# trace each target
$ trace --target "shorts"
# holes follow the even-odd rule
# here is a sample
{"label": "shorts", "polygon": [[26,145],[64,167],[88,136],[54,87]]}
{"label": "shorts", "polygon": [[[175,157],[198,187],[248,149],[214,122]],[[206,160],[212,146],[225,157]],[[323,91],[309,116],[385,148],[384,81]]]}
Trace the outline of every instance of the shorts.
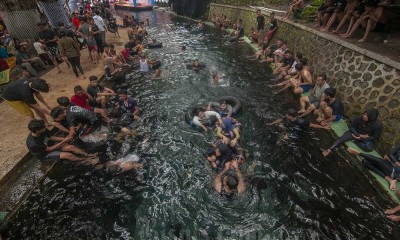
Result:
{"label": "shorts", "polygon": [[97,51],[97,46],[95,45],[91,46],[88,46],[89,51]]}
{"label": "shorts", "polygon": [[303,90],[303,93],[305,93],[311,90],[312,86],[313,85],[302,85],[300,86]]}
{"label": "shorts", "polygon": [[5,99],[4,99],[10,106],[16,110],[21,114],[25,116],[32,117],[33,119],[34,115],[31,109],[30,105],[22,101],[9,101]]}
{"label": "shorts", "polygon": [[60,49],[58,47],[54,46],[55,47],[47,47],[48,52],[50,56],[55,57],[59,57],[60,55]]}
{"label": "shorts", "polygon": [[336,117],[334,121],[335,122],[340,120],[344,117],[341,115],[336,115]]}
{"label": "shorts", "polygon": [[319,108],[320,102],[315,96],[308,96],[308,97],[310,104],[314,105],[316,107],[314,108]]}
{"label": "shorts", "polygon": [[48,153],[41,158],[39,159],[42,160],[60,160],[60,157],[61,151],[53,151],[49,153]]}

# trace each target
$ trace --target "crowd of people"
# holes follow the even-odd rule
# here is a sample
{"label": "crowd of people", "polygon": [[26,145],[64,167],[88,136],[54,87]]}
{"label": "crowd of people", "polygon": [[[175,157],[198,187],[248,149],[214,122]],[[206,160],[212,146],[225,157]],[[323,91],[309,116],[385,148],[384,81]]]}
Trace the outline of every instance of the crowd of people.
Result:
{"label": "crowd of people", "polygon": [[[258,9],[256,18],[257,28],[250,29],[249,38],[255,43],[259,44],[259,49],[251,59],[261,59],[261,62],[267,62],[272,66],[275,77],[269,87],[278,89],[272,94],[279,94],[291,92],[299,97],[299,109],[289,108],[284,117],[267,124],[271,126],[278,126],[284,129],[283,139],[290,139],[293,135],[308,128],[331,129],[332,124],[343,119],[346,113],[336,89],[329,85],[329,79],[325,73],[315,73],[309,64],[307,58],[301,53],[290,50],[287,41],[280,39],[276,40],[275,44],[269,44],[274,31],[278,28],[273,13],[271,15],[270,26],[265,27],[265,20]],[[400,176],[400,147],[396,146],[382,159],[364,152],[372,152],[379,142],[384,127],[379,119],[379,113],[377,109],[367,109],[358,117],[350,119],[349,130],[337,138],[331,146],[321,153],[326,157],[334,150],[347,141],[353,141],[362,151],[351,148],[347,149],[349,153],[360,156],[363,166],[387,180],[391,190],[396,191],[396,183]],[[368,33],[383,17],[381,7],[377,6],[377,2],[370,2],[363,3],[358,1],[350,2],[343,1],[337,1],[335,7],[327,10],[325,4],[331,5],[333,1],[328,0],[319,10],[325,14],[319,15],[318,25],[322,31],[329,30],[343,10],[347,19],[343,20],[334,32],[336,34],[347,20],[352,22],[346,37],[350,37],[356,28],[363,22],[368,26],[362,41],[366,40]],[[231,21],[225,16],[213,16],[213,20],[216,29],[236,28],[241,25],[242,20]],[[386,211],[390,219],[400,221],[399,217],[393,214],[398,212],[398,208]],[[285,17],[287,18],[290,14],[302,1],[295,0]],[[353,16],[354,11],[364,17]],[[360,5],[365,6],[365,11],[359,9]],[[206,117],[216,115],[207,113]],[[396,193],[400,198],[400,189]],[[342,2],[343,6],[338,3]]]}
{"label": "crowd of people", "polygon": [[[118,33],[118,28],[111,31],[107,24],[113,23],[114,19],[110,10],[100,6],[95,6],[85,10],[84,15],[73,12],[71,20],[72,25],[66,28],[62,22],[56,27],[51,27],[45,22],[38,22],[39,38],[35,39],[33,46],[37,52],[37,56],[32,56],[28,53],[29,43],[21,43],[15,38],[8,45],[15,44],[17,63],[26,70],[21,79],[12,82],[6,86],[2,94],[4,101],[22,115],[31,119],[28,125],[30,133],[26,140],[26,144],[31,154],[41,160],[57,160],[62,159],[82,162],[99,166],[104,166],[109,170],[126,170],[141,167],[141,163],[132,154],[121,159],[102,164],[98,164],[99,158],[96,153],[88,153],[79,142],[86,136],[102,126],[108,126],[110,133],[110,139],[116,143],[135,136],[140,116],[140,111],[136,98],[132,96],[125,81],[125,75],[136,68],[144,78],[161,76],[160,64],[159,60],[146,60],[145,53],[148,33],[145,26],[151,22],[131,21],[126,26],[129,39],[124,48],[118,53],[113,44],[106,44],[106,32]],[[57,106],[50,106],[41,94],[51,92],[50,86],[45,80],[38,77],[37,67],[45,69],[52,65],[61,72],[59,64],[66,62],[78,79],[87,79],[80,63],[80,58],[82,51],[87,51],[93,64],[102,64],[104,71],[99,73],[104,76],[111,87],[103,86],[97,76],[89,76],[87,86],[76,85],[71,87],[69,95],[57,98]],[[55,126],[56,131],[49,131],[50,126]]]}

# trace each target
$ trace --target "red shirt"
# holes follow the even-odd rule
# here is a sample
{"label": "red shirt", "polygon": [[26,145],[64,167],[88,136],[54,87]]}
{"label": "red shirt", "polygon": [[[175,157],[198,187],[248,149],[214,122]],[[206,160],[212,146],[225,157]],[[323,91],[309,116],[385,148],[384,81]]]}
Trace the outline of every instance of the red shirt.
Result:
{"label": "red shirt", "polygon": [[121,49],[121,54],[125,59],[129,59],[128,58],[130,54],[128,50],[127,49],[123,49],[122,51]]}
{"label": "red shirt", "polygon": [[80,26],[80,22],[78,18],[77,17],[73,17],[72,19],[72,23],[75,27],[77,31],[78,30]]}
{"label": "red shirt", "polygon": [[86,93],[82,93],[84,94],[81,96],[76,95],[76,94],[71,97],[71,103],[75,104],[77,106],[84,108],[88,110],[91,110],[92,108],[87,102],[88,97]]}

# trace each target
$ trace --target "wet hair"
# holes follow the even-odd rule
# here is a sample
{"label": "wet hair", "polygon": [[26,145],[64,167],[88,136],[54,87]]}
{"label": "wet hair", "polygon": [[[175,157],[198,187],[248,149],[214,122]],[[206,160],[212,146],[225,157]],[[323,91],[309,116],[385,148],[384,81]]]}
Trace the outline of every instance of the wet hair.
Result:
{"label": "wet hair", "polygon": [[71,104],[69,99],[66,97],[65,96],[57,98],[57,102],[60,106],[67,107]]}
{"label": "wet hair", "polygon": [[288,115],[292,117],[297,117],[298,113],[295,109],[291,108],[292,109],[288,109],[286,113]]}
{"label": "wet hair", "polygon": [[98,79],[98,77],[96,76],[90,76],[89,79],[89,81],[97,81]]}
{"label": "wet hair", "polygon": [[214,147],[210,147],[204,155],[206,158],[208,157],[212,157],[211,156],[215,155],[215,148]]}
{"label": "wet hair", "polygon": [[295,66],[295,69],[298,71],[302,71],[303,69],[303,65],[301,63],[297,63]]}
{"label": "wet hair", "polygon": [[128,94],[127,89],[119,89],[117,92],[117,94]]}
{"label": "wet hair", "polygon": [[198,116],[200,112],[204,112],[205,110],[202,108],[198,108],[195,112],[196,116]]}
{"label": "wet hair", "polygon": [[308,59],[306,58],[301,58],[299,62],[304,66],[308,64]]}
{"label": "wet hair", "polygon": [[323,74],[320,74],[316,77],[319,77],[323,79],[325,82],[327,78],[326,74],[322,73]]}
{"label": "wet hair", "polygon": [[226,176],[227,178],[226,184],[227,184],[230,189],[236,189],[238,185],[238,181],[237,177],[230,174]]}
{"label": "wet hair", "polygon": [[48,83],[44,80],[39,78],[36,78],[32,80],[31,84],[31,88],[32,88],[40,92],[44,92],[45,93],[49,92],[49,87]]}
{"label": "wet hair", "polygon": [[182,50],[186,50],[186,46],[182,46],[181,48]]}
{"label": "wet hair", "polygon": [[60,106],[56,106],[58,107],[53,108],[50,113],[50,116],[54,119],[58,118],[60,115],[64,113],[64,111]]}
{"label": "wet hair", "polygon": [[336,89],[334,88],[328,88],[324,90],[325,95],[330,96],[328,97],[334,98],[336,94]]}
{"label": "wet hair", "polygon": [[82,86],[78,85],[74,87],[74,92],[82,91],[83,90]]}
{"label": "wet hair", "polygon": [[214,74],[212,75],[213,79],[219,76],[217,75],[219,74]]}
{"label": "wet hair", "polygon": [[31,120],[28,124],[28,128],[31,132],[35,133],[40,130],[46,127],[45,122],[44,120],[40,120],[35,119]]}
{"label": "wet hair", "polygon": [[66,33],[64,30],[60,30],[59,32],[58,30],[58,36],[63,37],[67,34]]}

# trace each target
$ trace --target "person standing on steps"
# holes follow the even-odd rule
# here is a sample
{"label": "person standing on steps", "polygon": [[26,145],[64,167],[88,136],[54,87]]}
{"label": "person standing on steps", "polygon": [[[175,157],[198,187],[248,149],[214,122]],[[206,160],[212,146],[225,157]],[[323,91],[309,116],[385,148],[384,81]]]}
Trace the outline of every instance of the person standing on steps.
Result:
{"label": "person standing on steps", "polygon": [[98,27],[99,28],[102,40],[102,45],[105,46],[106,44],[106,26],[104,22],[102,16],[101,18],[100,13],[99,11],[95,11],[95,16],[93,18],[94,22]]}
{"label": "person standing on steps", "polygon": [[[60,51],[57,42],[58,40],[56,34],[51,30],[47,29],[46,25],[47,24],[42,22],[37,24],[39,28],[39,37],[42,43],[46,45],[46,47],[54,65],[57,69],[59,74],[60,73],[62,72],[57,61],[57,59],[61,61],[60,55]],[[67,62],[68,67],[69,67],[69,63]]]}

